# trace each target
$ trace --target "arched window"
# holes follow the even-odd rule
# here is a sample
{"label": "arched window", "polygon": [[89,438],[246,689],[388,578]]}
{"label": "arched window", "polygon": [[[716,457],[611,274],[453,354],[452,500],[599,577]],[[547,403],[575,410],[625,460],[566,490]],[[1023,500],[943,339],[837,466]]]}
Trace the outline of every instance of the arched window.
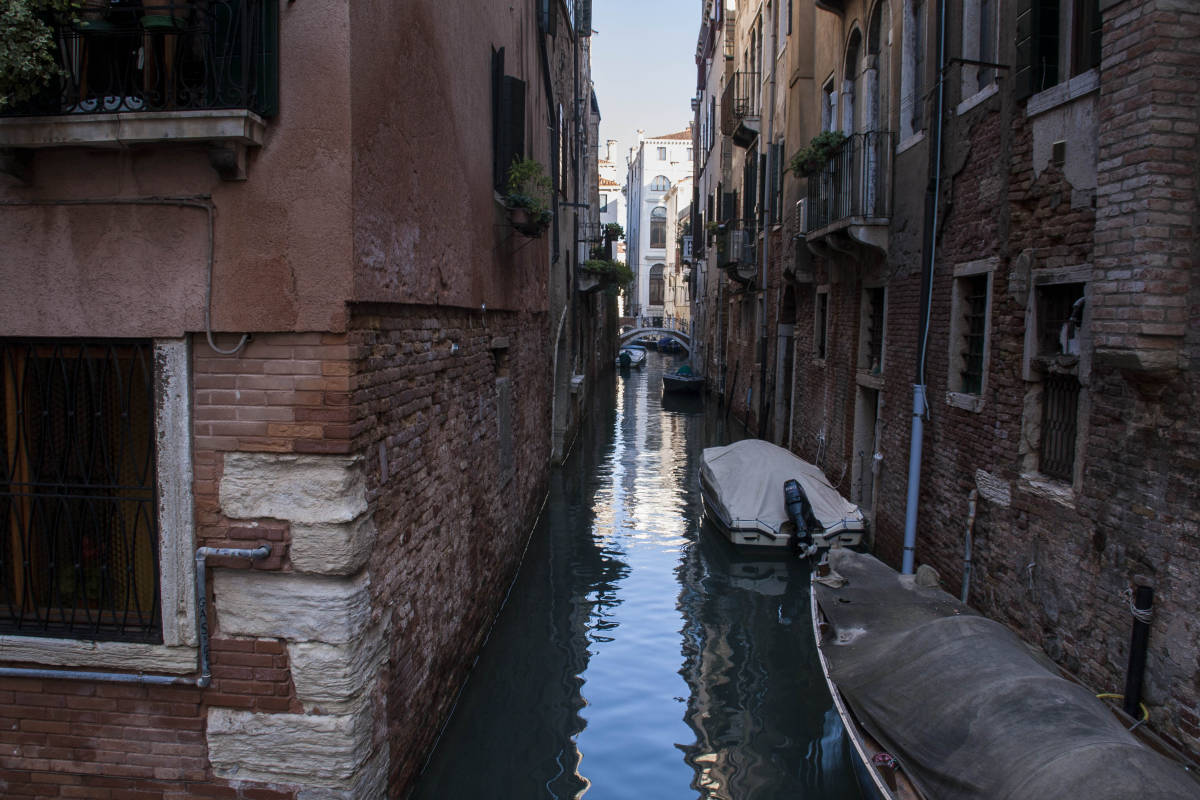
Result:
{"label": "arched window", "polygon": [[666,244],[666,221],[667,213],[665,207],[660,206],[653,209],[650,216],[650,242],[649,246],[652,248],[665,248]]}
{"label": "arched window", "polygon": [[660,192],[665,192],[669,190],[670,186],[670,181],[666,176],[660,175],[654,178],[650,186],[651,191]]}
{"label": "arched window", "polygon": [[863,99],[859,84],[861,74],[862,42],[861,33],[857,29],[851,35],[847,48],[843,76],[843,109],[842,131],[849,134],[859,131],[862,120],[861,106]]}
{"label": "arched window", "polygon": [[649,274],[649,295],[648,304],[653,306],[656,305],[663,305],[664,299],[664,264],[657,264],[650,269]]}

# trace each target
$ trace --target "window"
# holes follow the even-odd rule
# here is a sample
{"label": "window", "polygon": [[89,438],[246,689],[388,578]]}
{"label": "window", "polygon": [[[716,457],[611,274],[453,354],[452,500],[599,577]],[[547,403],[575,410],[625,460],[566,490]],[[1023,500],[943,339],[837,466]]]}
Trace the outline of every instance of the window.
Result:
{"label": "window", "polygon": [[884,348],[885,304],[886,291],[884,287],[864,288],[860,313],[860,339],[858,359],[858,369],[874,376],[881,375]]}
{"label": "window", "polygon": [[525,82],[504,74],[504,48],[492,51],[492,129],[494,189],[502,194],[506,192],[508,170],[514,159],[525,154]]}
{"label": "window", "polygon": [[1030,394],[1026,402],[1023,434],[1032,446],[1024,465],[1025,470],[1067,483],[1073,483],[1076,475],[1081,421],[1085,419],[1086,395],[1080,390],[1086,378],[1081,371],[1081,352],[1086,345],[1086,278],[1090,273],[1090,266],[1036,270],[1033,275],[1035,290],[1031,293],[1026,326],[1026,373]]}
{"label": "window", "polygon": [[828,302],[829,296],[827,287],[820,287],[817,291],[815,298],[814,332],[814,359],[824,361],[827,357],[828,333]]}
{"label": "window", "polygon": [[986,321],[988,309],[988,275],[975,275],[959,279],[957,288],[961,298],[959,310],[961,335],[959,377],[959,392],[978,395],[982,392],[984,354],[986,338]]}
{"label": "window", "polygon": [[925,0],[906,0],[905,5],[902,63],[902,77],[903,91],[901,103],[901,117],[902,137],[908,137],[924,131],[923,116],[925,104],[925,79],[927,39],[926,35],[927,17]]}
{"label": "window", "polygon": [[[996,62],[997,45],[996,36],[996,0],[965,0],[963,8],[962,35],[963,59],[993,63]],[[961,78],[962,88],[961,92],[963,99],[968,98],[988,88],[994,84],[996,76],[995,68],[971,65],[965,65],[962,69]]]}
{"label": "window", "polygon": [[995,257],[956,265],[952,287],[949,344],[948,402],[952,405],[974,411],[981,410],[989,362],[990,303],[993,274],[999,263]]}
{"label": "window", "polygon": [[600,193],[600,211],[605,213],[608,209],[608,195],[605,193]]}
{"label": "window", "polygon": [[843,72],[842,109],[842,115],[841,130],[848,134],[858,131],[862,115],[859,110],[862,99],[859,85],[861,62],[861,50],[862,38],[860,33],[857,29],[852,32],[847,48]]}
{"label": "window", "polygon": [[155,496],[155,464],[153,355],[150,342],[63,342],[39,340],[6,340],[0,353],[4,373],[3,424],[4,456],[0,501],[6,526],[2,549],[4,603],[0,603],[0,631],[39,636],[154,641],[161,637],[157,600],[159,581],[157,562],[158,523]]}
{"label": "window", "polygon": [[822,87],[821,104],[821,132],[832,131],[834,128],[837,101],[833,77],[831,76]]}
{"label": "window", "polygon": [[689,146],[686,150],[686,158],[688,163],[692,162],[694,157],[693,148]]}
{"label": "window", "polygon": [[0,339],[0,520],[0,637],[17,636],[55,663],[84,663],[99,653],[96,642],[104,642],[103,652],[123,654],[143,668],[162,667],[161,652],[144,644],[182,645],[194,642],[194,605],[188,588],[180,598],[181,585],[192,583],[191,486],[188,408],[188,349],[183,341],[48,339]]}
{"label": "window", "polygon": [[648,304],[652,306],[661,306],[664,302],[664,264],[658,264],[651,267],[649,274],[649,295]]}
{"label": "window", "polygon": [[650,240],[649,247],[654,248],[665,248],[666,244],[666,208],[661,206],[653,209],[650,216]]}
{"label": "window", "polygon": [[650,188],[651,191],[660,192],[665,192],[669,190],[670,186],[670,182],[667,177],[660,175],[654,178],[651,183]]}
{"label": "window", "polygon": [[1021,34],[1018,40],[1015,77],[1018,97],[1027,97],[1097,67],[1100,61],[1102,19],[1099,10],[1099,0],[1021,0],[1017,9],[1017,27]]}
{"label": "window", "polygon": [[667,147],[658,147],[657,150],[658,160],[663,161],[667,160]]}

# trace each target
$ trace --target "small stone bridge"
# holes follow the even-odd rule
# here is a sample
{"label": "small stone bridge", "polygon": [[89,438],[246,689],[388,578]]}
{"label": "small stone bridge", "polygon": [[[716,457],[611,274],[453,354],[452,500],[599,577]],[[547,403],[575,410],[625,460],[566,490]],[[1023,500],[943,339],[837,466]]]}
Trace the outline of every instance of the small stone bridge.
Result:
{"label": "small stone bridge", "polygon": [[623,346],[632,342],[644,336],[663,337],[669,337],[675,339],[690,355],[692,348],[691,336],[687,333],[673,328],[628,324],[622,326],[619,335],[619,344]]}

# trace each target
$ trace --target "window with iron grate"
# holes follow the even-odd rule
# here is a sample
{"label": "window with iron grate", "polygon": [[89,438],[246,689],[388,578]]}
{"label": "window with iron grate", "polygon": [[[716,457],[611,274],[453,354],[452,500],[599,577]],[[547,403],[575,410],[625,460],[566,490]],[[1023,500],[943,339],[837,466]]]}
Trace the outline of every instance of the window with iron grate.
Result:
{"label": "window with iron grate", "polygon": [[148,642],[161,642],[158,505],[155,424],[154,344],[146,340],[90,340],[0,339],[0,372],[3,382],[0,411],[0,521],[0,633],[59,638]]}

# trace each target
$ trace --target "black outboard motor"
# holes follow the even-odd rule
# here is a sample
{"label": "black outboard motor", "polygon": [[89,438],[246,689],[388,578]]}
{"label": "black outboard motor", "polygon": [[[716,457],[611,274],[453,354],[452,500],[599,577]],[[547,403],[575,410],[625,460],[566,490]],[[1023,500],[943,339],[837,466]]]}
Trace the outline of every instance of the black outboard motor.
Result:
{"label": "black outboard motor", "polygon": [[783,485],[786,512],[795,529],[792,541],[793,548],[803,557],[810,555],[817,550],[812,540],[811,532],[820,528],[820,524],[816,520],[806,495],[796,479],[788,479]]}

